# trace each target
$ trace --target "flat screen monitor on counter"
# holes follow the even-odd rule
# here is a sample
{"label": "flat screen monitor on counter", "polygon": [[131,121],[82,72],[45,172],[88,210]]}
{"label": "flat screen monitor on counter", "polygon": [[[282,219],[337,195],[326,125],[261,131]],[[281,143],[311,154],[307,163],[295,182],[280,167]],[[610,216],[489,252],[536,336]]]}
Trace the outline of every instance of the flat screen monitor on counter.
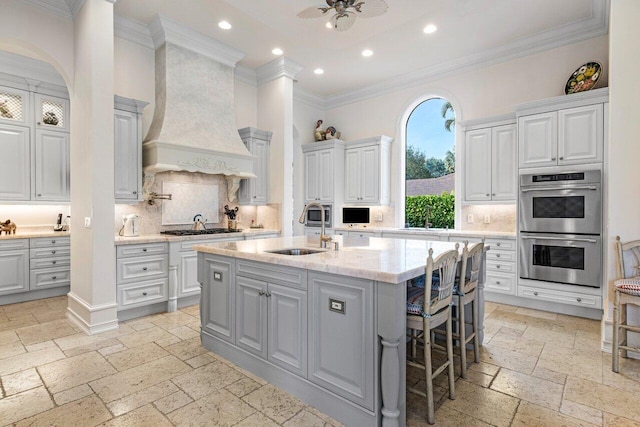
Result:
{"label": "flat screen monitor on counter", "polygon": [[353,224],[370,223],[370,208],[366,207],[343,207],[343,216],[342,221],[346,224]]}

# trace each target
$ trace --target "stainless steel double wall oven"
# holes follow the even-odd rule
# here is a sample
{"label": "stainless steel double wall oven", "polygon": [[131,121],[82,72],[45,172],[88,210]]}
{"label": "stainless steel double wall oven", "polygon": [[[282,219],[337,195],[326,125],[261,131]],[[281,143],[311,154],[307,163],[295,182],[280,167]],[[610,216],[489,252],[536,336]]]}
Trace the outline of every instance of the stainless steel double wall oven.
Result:
{"label": "stainless steel double wall oven", "polygon": [[521,175],[520,180],[519,220],[520,228],[519,241],[520,257],[519,269],[521,278],[600,288],[602,280],[602,206],[601,170],[588,171]]}

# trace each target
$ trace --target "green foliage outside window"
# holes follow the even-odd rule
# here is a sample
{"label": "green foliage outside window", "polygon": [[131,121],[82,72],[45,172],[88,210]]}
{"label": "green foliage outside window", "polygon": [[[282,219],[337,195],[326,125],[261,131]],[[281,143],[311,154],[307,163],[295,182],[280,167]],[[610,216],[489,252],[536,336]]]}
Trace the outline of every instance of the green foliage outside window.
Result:
{"label": "green foliage outside window", "polygon": [[427,205],[431,207],[431,216],[429,219],[432,228],[454,228],[454,209],[455,197],[453,193],[444,193],[437,195],[407,196],[405,202],[405,221],[409,227],[424,227],[427,209]]}

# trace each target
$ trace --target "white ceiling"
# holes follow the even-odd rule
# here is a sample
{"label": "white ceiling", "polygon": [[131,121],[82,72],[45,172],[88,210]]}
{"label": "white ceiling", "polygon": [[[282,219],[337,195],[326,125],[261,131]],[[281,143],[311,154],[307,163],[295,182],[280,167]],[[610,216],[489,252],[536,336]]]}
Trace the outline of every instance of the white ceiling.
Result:
{"label": "white ceiling", "polygon": [[[275,47],[283,48],[285,56],[305,67],[296,77],[300,88],[326,98],[387,84],[412,76],[448,72],[458,68],[496,61],[531,51],[541,50],[607,32],[608,0],[387,0],[390,10],[383,16],[368,19],[358,18],[350,31],[338,32],[324,27],[325,19],[300,19],[295,15],[306,7],[324,4],[323,0],[119,0],[115,4],[115,14],[149,24],[158,13],[174,21],[210,36],[245,53],[239,64],[254,69],[274,59],[271,50]],[[438,31],[430,36],[421,31],[429,22],[437,25]],[[216,24],[223,19],[234,25],[230,31],[220,30]],[[373,50],[375,54],[369,58],[361,57],[361,51],[366,48]],[[321,77],[312,73],[317,66],[326,70]]]}

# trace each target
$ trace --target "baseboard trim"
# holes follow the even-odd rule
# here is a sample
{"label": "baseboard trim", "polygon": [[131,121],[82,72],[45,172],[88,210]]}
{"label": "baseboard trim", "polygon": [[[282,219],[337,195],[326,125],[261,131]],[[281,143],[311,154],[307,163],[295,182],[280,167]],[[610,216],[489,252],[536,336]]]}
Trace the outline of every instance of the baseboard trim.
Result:
{"label": "baseboard trim", "polygon": [[92,335],[116,329],[118,328],[117,307],[116,302],[112,303],[95,306],[89,304],[81,298],[72,292],[68,292],[68,297],[67,318],[88,335]]}
{"label": "baseboard trim", "polygon": [[484,296],[486,302],[493,302],[521,307],[526,308],[530,308],[550,312],[598,320],[602,320],[603,314],[603,310],[563,304],[520,297],[519,296],[509,295],[487,292],[485,288]]}

